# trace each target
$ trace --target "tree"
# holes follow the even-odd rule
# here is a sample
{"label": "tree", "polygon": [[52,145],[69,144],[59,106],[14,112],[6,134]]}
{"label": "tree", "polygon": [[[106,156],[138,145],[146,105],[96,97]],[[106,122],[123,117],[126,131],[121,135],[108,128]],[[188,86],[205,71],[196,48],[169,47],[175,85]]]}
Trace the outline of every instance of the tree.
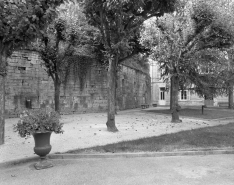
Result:
{"label": "tree", "polygon": [[228,95],[229,109],[233,108],[233,86],[232,86],[234,79],[233,63],[232,54],[233,47],[231,48],[222,50],[218,49],[209,49],[199,53],[200,54],[195,56],[197,62],[198,60],[199,62],[199,72],[194,79],[190,79],[190,83],[192,83],[194,87],[190,88],[190,89],[195,91],[199,96],[207,98],[205,99],[214,98],[215,96],[224,95]]}
{"label": "tree", "polygon": [[6,68],[7,64],[6,60],[8,56],[10,56],[13,51],[21,46],[26,44],[30,42],[37,37],[43,33],[44,28],[53,20],[56,15],[55,8],[63,2],[63,0],[14,0],[10,1],[6,0],[2,0],[0,3],[0,96],[1,94],[0,103],[0,144],[4,144],[4,135],[5,121],[4,117],[5,107],[5,78],[7,73]]}
{"label": "tree", "polygon": [[234,97],[233,99],[234,89],[233,91],[234,87],[234,49],[232,48],[227,51],[228,57],[228,65],[227,70],[222,74],[226,74],[225,83],[226,81],[228,92],[228,108],[230,109],[234,109]]}
{"label": "tree", "polygon": [[219,49],[208,49],[203,51],[196,54],[195,53],[194,62],[197,62],[199,68],[198,72],[193,74],[193,78],[189,79],[191,85],[193,86],[189,89],[195,91],[197,95],[206,99],[207,100],[212,99],[216,96],[225,94],[225,82],[223,72],[227,70],[228,62],[226,58],[226,52]]}
{"label": "tree", "polygon": [[92,45],[94,41],[98,34],[98,31],[92,26],[88,25],[81,8],[79,3],[70,3],[72,2],[61,5],[58,9],[58,17],[49,25],[42,38],[39,45],[37,50],[42,58],[44,66],[46,67],[47,74],[51,77],[54,83],[55,94],[54,92],[55,111],[60,112],[60,92],[61,84],[64,83],[65,84],[71,72],[73,72],[73,76],[79,78],[80,82],[80,87],[82,91],[83,86],[83,82],[86,75],[87,69],[94,56],[92,53]]}
{"label": "tree", "polygon": [[206,51],[208,49],[224,48],[229,47],[233,44],[233,37],[231,27],[232,22],[227,21],[228,16],[223,11],[219,9],[217,3],[212,1],[204,1],[200,0],[198,1],[182,1],[174,14],[164,16],[164,17],[152,21],[146,25],[142,35],[142,43],[150,48],[151,48],[152,53],[151,57],[159,62],[160,67],[163,71],[163,75],[169,77],[171,85],[171,102],[170,100],[172,115],[172,122],[181,122],[179,115],[180,106],[178,104],[178,94],[179,88],[183,88],[184,84],[189,80],[195,82],[199,76],[199,62],[196,58],[200,52]]}
{"label": "tree", "polygon": [[[210,61],[208,65],[213,66],[213,73],[205,75],[207,80],[207,77],[210,78],[210,82],[208,83],[212,84],[212,88],[207,88],[211,91],[210,94],[217,95],[224,95],[222,94],[228,95],[229,108],[233,108],[233,85],[234,81],[233,72],[233,47],[226,49],[218,49],[213,51],[212,55],[209,55],[209,52],[207,52],[206,56],[209,56],[209,61],[211,58],[211,63]],[[215,1],[211,3],[214,3],[216,7],[219,7],[219,11],[218,11],[221,16],[219,17],[218,24],[222,25],[223,27],[227,29],[227,32],[233,32],[233,18],[234,2],[229,0],[224,0],[220,1]],[[200,92],[205,90],[203,89],[208,89],[203,85],[204,86],[198,87],[200,86],[196,86],[200,91]],[[214,9],[217,10],[217,8]]]}
{"label": "tree", "polygon": [[105,50],[105,56],[108,61],[109,66],[108,69],[108,104],[107,123],[106,123],[108,131],[114,132],[118,131],[115,124],[115,102],[116,76],[117,67],[121,62],[130,57],[140,52],[142,48],[141,48],[138,40],[139,36],[139,29],[142,24],[144,20],[154,16],[162,16],[166,12],[171,12],[174,10],[175,0],[138,0],[134,1],[128,0],[85,0],[84,3],[84,8],[86,16],[90,24],[98,28],[100,31],[102,38],[102,42],[104,46]]}

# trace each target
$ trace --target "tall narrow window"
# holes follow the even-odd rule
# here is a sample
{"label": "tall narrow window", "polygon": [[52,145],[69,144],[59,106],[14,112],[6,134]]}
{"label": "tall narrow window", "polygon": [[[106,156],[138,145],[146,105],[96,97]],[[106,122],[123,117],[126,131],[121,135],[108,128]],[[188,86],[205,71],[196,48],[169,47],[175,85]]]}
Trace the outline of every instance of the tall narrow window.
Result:
{"label": "tall narrow window", "polygon": [[165,88],[163,87],[161,88],[160,89],[160,100],[165,100]]}
{"label": "tall narrow window", "polygon": [[180,100],[188,100],[188,90],[181,90],[180,93]]}

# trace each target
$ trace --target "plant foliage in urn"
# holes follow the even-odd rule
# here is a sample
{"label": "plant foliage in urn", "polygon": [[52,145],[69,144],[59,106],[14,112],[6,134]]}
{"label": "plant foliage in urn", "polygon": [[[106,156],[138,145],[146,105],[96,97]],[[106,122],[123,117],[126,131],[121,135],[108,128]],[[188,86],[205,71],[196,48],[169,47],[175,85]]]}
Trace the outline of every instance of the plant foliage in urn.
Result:
{"label": "plant foliage in urn", "polygon": [[27,138],[34,133],[54,132],[57,134],[59,133],[63,133],[62,126],[63,128],[63,123],[60,123],[60,116],[57,112],[52,109],[46,108],[42,108],[44,109],[34,110],[26,110],[20,115],[20,119],[17,124],[14,125],[14,131],[19,133],[20,136],[23,137]]}

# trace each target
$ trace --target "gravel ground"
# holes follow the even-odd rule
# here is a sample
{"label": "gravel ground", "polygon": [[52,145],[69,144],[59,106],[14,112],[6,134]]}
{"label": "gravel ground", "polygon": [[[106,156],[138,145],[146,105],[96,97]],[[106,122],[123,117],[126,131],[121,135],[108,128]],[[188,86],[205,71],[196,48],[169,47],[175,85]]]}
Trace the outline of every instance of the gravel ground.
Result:
{"label": "gravel ground", "polygon": [[[51,141],[52,149],[50,153],[63,152],[80,148],[85,148],[99,145],[103,145],[128,140],[132,140],[145,137],[156,136],[164,134],[179,132],[179,131],[192,129],[229,123],[231,120],[202,120],[183,118],[183,123],[171,123],[171,116],[146,112],[139,109],[132,110],[119,112],[116,116],[116,125],[119,131],[115,133],[108,132],[106,128],[106,122],[107,118],[106,113],[99,113],[64,115],[62,117],[62,121],[64,124],[64,134],[52,134]],[[17,133],[13,132],[13,124],[17,123],[18,119],[15,118],[11,119],[6,119],[5,138],[5,144],[0,146],[0,163],[13,160],[36,156],[33,151],[34,145],[33,136],[26,140],[20,137]]]}

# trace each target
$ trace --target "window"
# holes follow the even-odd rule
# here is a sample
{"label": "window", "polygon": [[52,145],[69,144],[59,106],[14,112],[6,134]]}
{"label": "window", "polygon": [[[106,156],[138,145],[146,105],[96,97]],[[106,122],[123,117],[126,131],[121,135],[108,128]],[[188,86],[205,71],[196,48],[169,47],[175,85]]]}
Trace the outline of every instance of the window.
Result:
{"label": "window", "polygon": [[165,100],[165,88],[163,87],[161,88],[160,89],[160,100]]}
{"label": "window", "polygon": [[32,107],[32,103],[30,99],[26,99],[25,102],[25,106],[27,109],[31,109]]}
{"label": "window", "polygon": [[180,93],[180,100],[188,100],[189,98],[188,99],[189,94],[188,90],[181,90]]}
{"label": "window", "polygon": [[26,69],[26,67],[18,67],[18,70],[23,71],[27,70]]}

